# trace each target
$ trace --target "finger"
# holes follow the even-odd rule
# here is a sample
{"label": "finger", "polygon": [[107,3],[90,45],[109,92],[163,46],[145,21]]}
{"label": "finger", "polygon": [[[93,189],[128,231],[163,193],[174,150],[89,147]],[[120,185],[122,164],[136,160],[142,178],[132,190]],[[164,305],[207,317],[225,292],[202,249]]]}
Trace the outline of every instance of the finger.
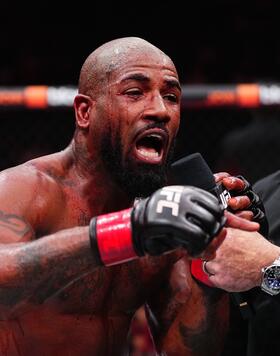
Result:
{"label": "finger", "polygon": [[185,216],[186,220],[190,223],[195,223],[193,224],[198,225],[206,232],[212,234],[217,223],[217,221],[216,216],[207,210],[202,206],[201,206],[197,204],[192,207],[192,211],[186,214]]}
{"label": "finger", "polygon": [[226,172],[218,172],[220,173],[215,173],[214,175],[215,181],[216,183],[222,180],[224,179],[222,178],[230,177],[230,174]]}
{"label": "finger", "polygon": [[222,183],[228,190],[232,190],[241,191],[245,188],[245,182],[241,179],[236,177],[230,176],[222,179]]}
{"label": "finger", "polygon": [[236,212],[235,215],[239,217],[247,220],[252,221],[254,216],[253,212],[248,210],[242,210],[244,211]]}
{"label": "finger", "polygon": [[193,195],[192,201],[197,203],[198,205],[202,207],[208,211],[216,217],[220,217],[223,213],[219,204],[218,198],[214,196],[214,195],[199,188],[194,188],[200,193],[196,195]]}
{"label": "finger", "polygon": [[215,267],[215,262],[211,262],[211,260],[207,260],[207,265],[205,266],[207,269],[207,273],[208,271],[209,277],[215,276],[214,275],[216,274]]}
{"label": "finger", "polygon": [[244,196],[235,196],[237,197],[230,198],[228,201],[228,205],[229,205],[231,209],[236,210],[242,210],[250,206],[251,202],[249,198],[250,197]]}
{"label": "finger", "polygon": [[247,231],[258,231],[260,227],[261,226],[257,223],[252,221],[249,221],[243,218],[237,216],[227,211],[225,211],[225,215],[227,219],[226,224],[227,227],[231,227],[241,229]]}

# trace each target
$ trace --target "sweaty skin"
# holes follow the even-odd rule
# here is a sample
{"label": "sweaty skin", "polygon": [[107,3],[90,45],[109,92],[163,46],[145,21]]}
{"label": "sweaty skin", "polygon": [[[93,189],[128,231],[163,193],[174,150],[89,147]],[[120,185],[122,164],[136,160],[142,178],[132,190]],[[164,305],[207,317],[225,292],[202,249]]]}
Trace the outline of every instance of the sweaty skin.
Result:
{"label": "sweaty skin", "polygon": [[[127,208],[133,205],[133,200],[118,180],[113,179],[102,154],[103,138],[107,138],[111,147],[122,146],[122,163],[129,160],[131,169],[136,169],[144,160],[153,167],[165,161],[178,129],[180,113],[180,87],[176,70],[171,60],[159,50],[144,40],[136,38],[125,38],[105,44],[90,55],[82,68],[79,85],[79,93],[75,99],[76,128],[73,140],[65,150],[51,155],[38,158],[0,173],[0,326],[0,355],[10,356],[65,355],[123,355],[127,347],[127,335],[134,312],[142,305],[147,303],[148,316],[158,350],[168,355],[217,356],[221,351],[228,321],[228,295],[220,290],[206,287],[193,280],[190,274],[187,252],[179,250],[159,257],[143,257],[130,262],[110,267],[99,266],[90,247],[88,227],[91,217]],[[160,123],[168,136],[161,158],[140,155],[135,148],[135,136],[148,125],[155,122]]]}

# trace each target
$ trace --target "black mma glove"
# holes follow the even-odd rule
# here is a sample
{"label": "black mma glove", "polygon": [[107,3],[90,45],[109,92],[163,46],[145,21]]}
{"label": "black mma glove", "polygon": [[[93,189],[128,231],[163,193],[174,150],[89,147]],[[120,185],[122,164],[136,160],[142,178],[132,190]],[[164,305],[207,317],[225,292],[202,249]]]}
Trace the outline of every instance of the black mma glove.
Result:
{"label": "black mma glove", "polygon": [[245,195],[249,198],[251,203],[250,204],[246,209],[252,211],[254,215],[253,216],[253,221],[257,222],[260,224],[260,228],[259,232],[265,237],[268,237],[269,231],[269,226],[268,221],[266,217],[265,210],[264,206],[259,196],[254,192],[252,187],[250,183],[242,176],[241,175],[237,175],[236,177],[242,180],[245,184],[244,188],[241,190],[231,190],[230,193],[232,197],[240,195]]}
{"label": "black mma glove", "polygon": [[156,256],[183,246],[191,256],[199,255],[220,231],[226,220],[216,197],[201,189],[189,186],[168,186],[158,190],[148,198],[141,200],[132,208],[118,212],[96,217],[91,220],[89,228],[90,239],[94,250],[98,252],[102,264],[111,265],[121,263],[145,255]]}

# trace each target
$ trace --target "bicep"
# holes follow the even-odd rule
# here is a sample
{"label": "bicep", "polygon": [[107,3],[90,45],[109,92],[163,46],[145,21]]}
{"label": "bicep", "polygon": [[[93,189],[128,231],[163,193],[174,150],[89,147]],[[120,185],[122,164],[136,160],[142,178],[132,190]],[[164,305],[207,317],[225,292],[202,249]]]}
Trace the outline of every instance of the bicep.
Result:
{"label": "bicep", "polygon": [[34,239],[35,236],[33,227],[34,217],[34,213],[32,207],[32,199],[34,202],[32,191],[26,183],[13,179],[2,179],[0,182],[0,243],[6,244],[11,243],[25,242]]}
{"label": "bicep", "polygon": [[2,205],[0,205],[0,243],[6,244],[7,243],[13,243],[24,242],[32,240],[36,237],[33,229],[31,225],[22,212],[13,213],[13,209],[9,209]]}
{"label": "bicep", "polygon": [[181,258],[174,266],[168,277],[168,281],[162,288],[160,295],[148,302],[147,316],[158,350],[164,352],[174,352],[178,354],[192,355],[197,354],[217,355],[222,348],[228,321],[228,299],[227,294],[215,288],[211,288],[197,283],[191,276],[189,262],[187,258]]}

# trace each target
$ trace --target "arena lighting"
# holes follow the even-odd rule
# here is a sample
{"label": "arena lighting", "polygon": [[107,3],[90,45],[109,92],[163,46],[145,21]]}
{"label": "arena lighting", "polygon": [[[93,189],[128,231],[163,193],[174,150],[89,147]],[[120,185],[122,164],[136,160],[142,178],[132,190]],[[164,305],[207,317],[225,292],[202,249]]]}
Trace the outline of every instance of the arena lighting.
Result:
{"label": "arena lighting", "polygon": [[[213,108],[226,107],[249,108],[258,108],[266,106],[271,106],[280,105],[280,84],[242,83],[241,84],[229,85],[182,85],[182,108]],[[73,99],[77,92],[77,88],[73,86],[32,86],[21,87],[0,87],[0,108],[15,108],[36,109],[59,108],[71,108],[73,104]]]}

